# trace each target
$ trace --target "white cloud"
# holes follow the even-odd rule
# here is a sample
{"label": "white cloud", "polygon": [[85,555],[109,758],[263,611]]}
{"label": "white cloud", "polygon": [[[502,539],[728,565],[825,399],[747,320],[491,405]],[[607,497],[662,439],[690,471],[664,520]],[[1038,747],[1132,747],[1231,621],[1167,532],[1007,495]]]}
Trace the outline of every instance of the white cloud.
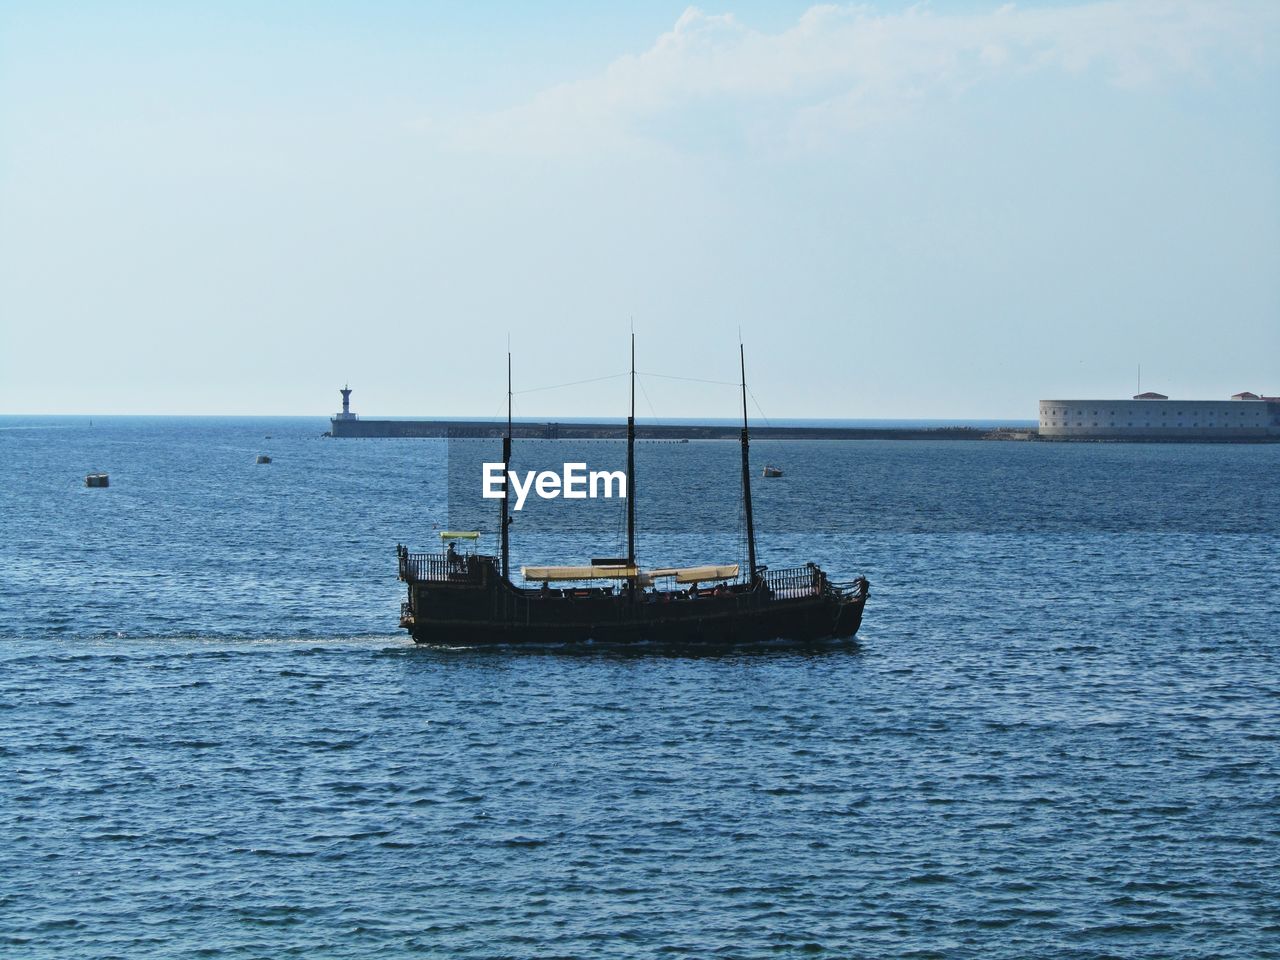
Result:
{"label": "white cloud", "polygon": [[600,74],[544,90],[529,102],[449,128],[447,138],[455,148],[573,155],[610,149],[673,148],[710,117],[718,130],[750,143],[787,147],[814,145],[879,122],[927,98],[958,96],[992,78],[1056,71],[1070,75],[1094,74],[1121,88],[1146,88],[1176,78],[1208,79],[1223,63],[1260,62],[1272,56],[1280,30],[1280,4],[1242,0],[1112,0],[1023,10],[1011,4],[974,14],[942,14],[923,4],[899,13],[877,13],[871,6],[815,6],[778,34],[755,31],[731,14],[712,15],[692,6],[646,51],[617,59]]}

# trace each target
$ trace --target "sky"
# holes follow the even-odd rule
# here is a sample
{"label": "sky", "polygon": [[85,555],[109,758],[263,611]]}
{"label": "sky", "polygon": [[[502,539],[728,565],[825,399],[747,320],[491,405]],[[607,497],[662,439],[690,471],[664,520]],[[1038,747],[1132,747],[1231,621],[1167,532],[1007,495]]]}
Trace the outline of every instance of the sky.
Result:
{"label": "sky", "polygon": [[556,386],[625,372],[634,328],[642,417],[734,416],[733,388],[694,380],[736,381],[740,336],[756,410],[770,417],[1034,419],[1037,399],[1129,397],[1137,384],[1181,398],[1224,398],[1243,389],[1280,396],[1280,3],[1237,0],[812,5],[788,2],[631,3],[233,2],[0,2],[0,414],[331,414],[345,382],[362,416],[498,416],[505,407],[505,354],[511,346],[517,416],[625,416],[626,378]]}

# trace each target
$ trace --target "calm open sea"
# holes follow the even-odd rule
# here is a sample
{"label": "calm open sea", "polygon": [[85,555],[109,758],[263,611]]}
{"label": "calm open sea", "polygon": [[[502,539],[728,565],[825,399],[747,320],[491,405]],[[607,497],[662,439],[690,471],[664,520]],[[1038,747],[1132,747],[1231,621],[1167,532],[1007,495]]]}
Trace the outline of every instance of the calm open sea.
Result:
{"label": "calm open sea", "polygon": [[[930,442],[759,443],[755,462],[782,465],[785,478],[756,483],[762,560],[776,566],[811,558],[841,577],[866,573],[873,591],[857,646],[819,652],[781,647],[704,658],[601,651],[540,653],[416,648],[397,631],[396,542],[427,550],[449,518],[444,442],[325,440],[321,419],[0,418],[0,956],[9,957],[846,957],[1280,957],[1280,447]],[[736,505],[733,443],[641,447],[642,559],[736,560],[737,534],[700,510],[718,491]],[[517,564],[570,547],[516,527]],[[89,470],[110,471],[110,489],[85,489]]]}

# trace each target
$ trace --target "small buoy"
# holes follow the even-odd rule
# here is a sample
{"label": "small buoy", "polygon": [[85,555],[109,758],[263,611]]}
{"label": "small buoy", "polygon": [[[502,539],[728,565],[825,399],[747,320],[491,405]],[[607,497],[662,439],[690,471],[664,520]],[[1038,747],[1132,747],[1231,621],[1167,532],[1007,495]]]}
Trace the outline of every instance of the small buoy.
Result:
{"label": "small buoy", "polygon": [[256,459],[256,464],[270,464],[272,461],[271,457],[266,455],[258,455]]}
{"label": "small buoy", "polygon": [[86,487],[95,488],[104,488],[109,486],[109,476],[105,473],[94,473],[86,476],[85,483]]}

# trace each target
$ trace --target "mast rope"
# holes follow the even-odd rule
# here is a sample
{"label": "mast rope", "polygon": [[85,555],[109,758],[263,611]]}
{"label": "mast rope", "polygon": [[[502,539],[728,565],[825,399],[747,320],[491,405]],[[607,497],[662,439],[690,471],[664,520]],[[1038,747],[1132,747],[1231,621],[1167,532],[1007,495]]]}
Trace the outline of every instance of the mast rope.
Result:
{"label": "mast rope", "polygon": [[657,420],[658,416],[650,398],[644,385],[643,379],[639,379],[638,382],[642,393],[651,411],[653,418]]}
{"label": "mast rope", "polygon": [[628,376],[628,372],[624,372],[615,374],[592,378],[568,382],[525,389],[513,392],[518,395],[556,389],[611,380],[626,376]]}
{"label": "mast rope", "polygon": [[761,418],[765,421],[766,425],[771,427],[772,425],[769,419],[765,414],[761,406],[748,385],[746,389],[757,409],[760,414]]}
{"label": "mast rope", "polygon": [[741,385],[739,382],[722,381],[709,379],[671,375],[637,371],[638,375],[643,376],[648,376],[663,379],[730,386],[740,389]]}

